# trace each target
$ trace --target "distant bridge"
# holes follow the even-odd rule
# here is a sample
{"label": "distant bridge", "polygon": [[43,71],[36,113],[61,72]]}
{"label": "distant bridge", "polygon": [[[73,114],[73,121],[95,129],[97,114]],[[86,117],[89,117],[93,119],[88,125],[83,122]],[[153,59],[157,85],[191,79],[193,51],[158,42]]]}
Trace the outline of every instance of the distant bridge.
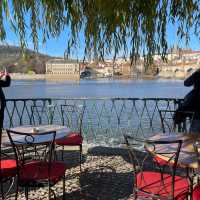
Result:
{"label": "distant bridge", "polygon": [[169,78],[184,78],[196,71],[198,69],[200,69],[200,64],[196,64],[198,65],[189,65],[183,66],[185,65],[179,66],[163,66],[159,67],[159,76]]}

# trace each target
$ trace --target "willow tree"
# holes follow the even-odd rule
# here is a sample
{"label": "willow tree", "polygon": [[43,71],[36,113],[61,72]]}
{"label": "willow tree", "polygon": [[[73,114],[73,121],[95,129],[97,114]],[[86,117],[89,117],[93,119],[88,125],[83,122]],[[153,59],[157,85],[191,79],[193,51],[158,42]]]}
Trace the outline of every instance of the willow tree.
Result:
{"label": "willow tree", "polygon": [[[158,53],[164,60],[168,47],[166,34],[167,30],[166,28],[169,23],[174,24],[178,27],[174,34],[188,43],[191,29],[199,37],[200,14],[199,10],[200,4],[200,0],[0,0],[0,40],[6,40],[6,34],[5,23],[8,23],[12,29],[18,36],[22,50],[27,46],[27,41],[31,38],[35,49],[38,50],[38,41],[41,40],[44,42],[52,37],[59,37],[60,33],[67,29],[71,32],[66,32],[66,54],[70,55],[71,50],[78,48],[80,42],[85,44],[85,56],[98,58],[102,58],[110,54],[115,56],[123,52],[124,55],[134,59],[141,53],[145,55],[147,63],[151,62],[153,54]],[[84,34],[84,41],[80,41],[83,37],[80,36]]]}

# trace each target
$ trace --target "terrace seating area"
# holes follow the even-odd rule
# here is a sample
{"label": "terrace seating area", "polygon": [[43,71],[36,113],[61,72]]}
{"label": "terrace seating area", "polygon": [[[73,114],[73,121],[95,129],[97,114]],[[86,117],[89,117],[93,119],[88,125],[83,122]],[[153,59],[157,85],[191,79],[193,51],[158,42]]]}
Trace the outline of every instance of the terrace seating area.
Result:
{"label": "terrace seating area", "polygon": [[[65,156],[65,162],[67,167],[66,174],[66,185],[65,198],[71,200],[88,199],[132,199],[132,180],[132,171],[131,164],[125,160],[129,157],[123,149],[114,149],[102,147],[93,147],[95,148],[88,149],[88,153],[83,152],[84,156],[82,166],[82,172],[80,175],[79,160],[79,151],[67,151],[64,156]],[[38,189],[29,191],[29,199],[48,199],[48,188],[40,188]],[[62,188],[63,186],[61,181],[53,188],[58,199],[62,199]],[[19,194],[18,199],[25,199],[24,190],[20,190]],[[14,199],[14,187],[11,192],[11,196],[7,199]]]}
{"label": "terrace seating area", "polygon": [[[167,190],[169,194],[173,196],[172,199],[183,200],[192,196],[194,200],[199,200],[198,170],[199,166],[198,160],[199,154],[199,143],[193,142],[198,138],[188,133],[192,122],[193,114],[189,113],[185,122],[176,127],[174,124],[172,110],[177,107],[178,101],[174,99],[112,99],[100,100],[94,104],[91,100],[65,100],[61,102],[53,100],[50,105],[48,100],[28,100],[24,100],[24,103],[27,113],[19,111],[21,102],[23,100],[18,100],[18,111],[11,115],[12,109],[15,111],[17,103],[12,104],[12,100],[8,100],[7,119],[10,122],[4,125],[8,132],[16,134],[19,130],[26,135],[24,141],[14,141],[10,135],[9,138],[14,145],[14,149],[18,149],[22,142],[26,144],[26,147],[16,151],[22,153],[21,161],[18,154],[18,168],[23,168],[25,162],[38,159],[42,162],[42,158],[45,158],[44,162],[48,162],[51,164],[59,162],[63,167],[62,173],[58,175],[54,184],[52,184],[52,179],[47,177],[47,185],[41,188],[41,183],[36,186],[31,182],[30,187],[25,189],[20,184],[20,175],[12,175],[10,180],[4,183],[1,192],[7,194],[2,198],[9,199],[16,199],[16,190],[17,192],[17,199],[102,199],[133,199],[138,196],[135,191],[139,188],[149,193],[141,196],[146,198],[150,194],[150,200],[154,196],[158,198],[159,192],[151,189],[147,191],[143,188],[149,182],[145,180],[140,188],[137,179],[139,175],[135,171],[139,166],[138,160],[142,161],[142,165],[148,173],[152,171],[162,175],[166,169],[168,175],[171,167],[172,171],[172,184],[166,188],[166,182],[164,183],[163,190]],[[80,143],[68,143],[60,148],[56,141],[69,136],[75,132],[83,138]],[[16,160],[12,147],[3,145],[1,153],[9,155],[9,159]],[[131,149],[126,136],[137,140],[133,143],[137,148]],[[177,192],[176,181],[177,177],[182,177],[184,183],[179,184]],[[54,135],[53,139],[47,138],[39,138],[47,134]],[[19,124],[16,119],[20,112],[21,113]],[[66,105],[70,105],[68,110],[62,111]],[[173,151],[163,147],[168,144]],[[144,145],[138,145],[142,138]],[[27,150],[29,151],[28,157],[25,156]],[[81,144],[82,149],[76,148]],[[3,131],[3,138],[7,132]],[[147,158],[148,153],[152,158]],[[31,116],[27,122],[27,116]],[[178,144],[176,148],[172,145]],[[2,169],[1,171],[1,182],[2,180]],[[157,152],[161,149],[162,153]],[[45,154],[42,153],[45,148]],[[62,175],[64,182],[61,180]],[[156,141],[154,145],[152,141]],[[133,149],[134,153],[130,153]],[[172,185],[175,189],[171,189]],[[28,148],[32,145],[33,148]]]}

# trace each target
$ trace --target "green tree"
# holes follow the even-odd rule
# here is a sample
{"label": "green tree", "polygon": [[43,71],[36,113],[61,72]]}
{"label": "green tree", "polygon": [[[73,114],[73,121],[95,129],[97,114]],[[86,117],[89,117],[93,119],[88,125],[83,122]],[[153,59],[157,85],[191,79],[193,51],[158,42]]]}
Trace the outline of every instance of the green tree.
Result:
{"label": "green tree", "polygon": [[166,37],[166,27],[168,23],[177,24],[177,32],[174,34],[188,42],[191,28],[198,37],[199,36],[200,14],[199,10],[200,4],[200,0],[39,0],[1,0],[0,9],[0,40],[6,39],[5,23],[9,23],[13,30],[18,35],[22,49],[26,48],[27,40],[30,38],[28,34],[27,27],[31,27],[31,37],[34,44],[34,48],[38,50],[38,33],[42,31],[42,39],[44,43],[50,37],[59,37],[60,34],[67,26],[70,30],[70,35],[66,35],[67,46],[66,47],[66,55],[70,55],[72,49],[79,47],[80,39],[80,35],[84,33],[85,53],[86,56],[101,59],[106,55],[114,53],[114,57],[123,50],[125,56],[130,55],[133,61],[138,53],[146,55],[145,60],[149,64],[152,60],[152,55],[155,53],[161,54],[163,59],[168,49]]}

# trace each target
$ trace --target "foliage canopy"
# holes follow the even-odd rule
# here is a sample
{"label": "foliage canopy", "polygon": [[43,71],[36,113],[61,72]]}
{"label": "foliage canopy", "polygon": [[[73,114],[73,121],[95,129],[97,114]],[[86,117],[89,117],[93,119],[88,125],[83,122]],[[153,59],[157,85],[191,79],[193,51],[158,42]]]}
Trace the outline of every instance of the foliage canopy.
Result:
{"label": "foliage canopy", "polygon": [[51,37],[59,37],[60,33],[66,30],[66,26],[70,30],[70,34],[66,34],[66,55],[70,55],[71,50],[78,47],[81,39],[80,35],[84,34],[85,55],[89,57],[102,58],[106,55],[111,54],[115,57],[118,53],[123,52],[125,56],[129,55],[134,60],[140,52],[146,55],[147,63],[151,62],[153,54],[158,53],[164,58],[168,48],[166,33],[166,28],[168,23],[175,24],[178,26],[177,30],[174,34],[188,42],[191,28],[198,37],[199,36],[200,18],[200,0],[0,0],[0,40],[5,40],[6,36],[5,23],[9,23],[13,31],[18,35],[21,46],[23,50],[27,45],[27,40],[31,38],[27,36],[30,27],[31,31],[30,35],[35,47],[33,48],[38,49],[38,41],[41,36],[44,42]]}

